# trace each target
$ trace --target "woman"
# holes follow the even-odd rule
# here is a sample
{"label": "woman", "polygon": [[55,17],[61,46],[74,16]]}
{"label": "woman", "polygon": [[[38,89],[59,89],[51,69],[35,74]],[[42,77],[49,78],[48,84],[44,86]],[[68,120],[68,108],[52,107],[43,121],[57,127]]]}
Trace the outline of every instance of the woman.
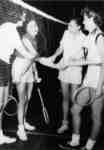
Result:
{"label": "woman", "polygon": [[[27,59],[26,59],[19,54],[17,54],[13,64],[12,70],[12,74],[13,82],[17,83],[16,84],[19,99],[18,110],[18,129],[17,134],[20,140],[25,141],[27,140],[27,135],[25,129],[30,130],[34,130],[35,128],[35,127],[31,125],[27,122],[26,121],[26,115],[29,101],[31,97],[33,87],[33,83],[35,79],[38,82],[40,82],[40,78],[38,78],[38,74],[37,72],[35,63],[30,63],[32,62]],[[31,20],[27,23],[26,30],[26,34],[23,35],[22,41],[24,45],[27,50],[28,51],[34,54],[35,52],[35,58],[38,57],[37,49],[36,36],[38,32],[38,26],[35,20]],[[21,75],[22,70],[25,70],[23,74]],[[35,76],[34,78],[34,74],[35,72]]]}
{"label": "woman", "polygon": [[3,134],[2,123],[2,119],[3,111],[8,99],[8,90],[10,78],[10,58],[16,48],[18,52],[26,58],[29,59],[33,59],[34,57],[33,52],[32,54],[26,51],[21,41],[19,34],[17,30],[18,27],[22,26],[24,21],[25,21],[26,15],[25,13],[21,12],[18,13],[13,10],[13,11],[8,13],[8,17],[5,17],[4,15],[3,21],[5,21],[1,24],[0,29],[0,43],[1,41],[0,48],[1,46],[0,51],[0,144],[9,143],[7,144],[15,142],[16,140],[15,138],[11,138],[6,136]]}
{"label": "woman", "polygon": [[[70,98],[72,102],[73,100],[73,94],[74,90],[78,88],[81,83],[82,79],[82,68],[81,66],[73,67],[70,66],[63,70],[61,70],[67,63],[70,59],[83,58],[84,56],[84,52],[82,46],[83,48],[83,42],[85,38],[85,36],[81,30],[81,23],[79,18],[72,18],[69,23],[68,25],[68,29],[66,30],[65,31],[62,38],[60,42],[60,45],[58,49],[54,55],[52,56],[51,57],[52,61],[54,61],[57,56],[62,53],[63,53],[63,57],[62,58],[58,64],[56,64],[56,67],[59,67],[59,76],[58,78],[61,84],[62,93],[63,97],[62,108],[63,114],[62,123],[60,127],[57,131],[59,134],[62,133],[68,129],[68,120],[69,104]],[[69,88],[70,86],[71,90],[69,92]]]}

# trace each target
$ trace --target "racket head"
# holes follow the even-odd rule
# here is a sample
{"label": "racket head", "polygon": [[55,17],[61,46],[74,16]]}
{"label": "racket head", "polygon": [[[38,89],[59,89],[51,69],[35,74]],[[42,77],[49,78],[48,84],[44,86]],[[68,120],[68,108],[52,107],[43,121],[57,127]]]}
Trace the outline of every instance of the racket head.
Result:
{"label": "racket head", "polygon": [[81,106],[86,106],[91,104],[93,99],[92,98],[92,92],[93,92],[91,88],[87,87],[81,87],[77,89],[74,93],[74,98],[73,98],[75,103]]}
{"label": "racket head", "polygon": [[16,98],[14,96],[10,95],[8,97],[8,101],[4,108],[4,111],[5,115],[9,116],[13,116],[17,114],[17,107],[18,103]]}

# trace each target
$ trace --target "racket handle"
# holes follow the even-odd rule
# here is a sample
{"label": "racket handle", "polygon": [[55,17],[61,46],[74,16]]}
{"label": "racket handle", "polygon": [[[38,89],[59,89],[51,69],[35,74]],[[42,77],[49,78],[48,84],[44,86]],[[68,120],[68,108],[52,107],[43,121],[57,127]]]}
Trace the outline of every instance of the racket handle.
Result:
{"label": "racket handle", "polygon": [[46,108],[44,108],[43,111],[43,113],[46,125],[47,123],[48,125],[50,121],[48,113]]}

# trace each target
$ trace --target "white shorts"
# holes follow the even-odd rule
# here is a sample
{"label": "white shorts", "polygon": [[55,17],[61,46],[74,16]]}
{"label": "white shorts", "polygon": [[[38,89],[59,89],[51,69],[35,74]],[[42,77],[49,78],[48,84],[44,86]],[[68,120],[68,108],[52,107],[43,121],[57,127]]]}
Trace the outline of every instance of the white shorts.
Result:
{"label": "white shorts", "polygon": [[81,84],[82,78],[82,68],[80,67],[70,67],[64,70],[61,70],[59,73],[58,79],[64,82],[74,84]]}
{"label": "white shorts", "polygon": [[27,69],[30,63],[30,60],[25,59],[23,58],[17,57],[14,61],[12,67],[12,79],[14,83],[22,82],[25,83],[30,82],[28,83],[34,82],[34,78],[32,68],[32,66],[30,66],[30,67],[26,72],[26,74],[25,72],[22,76],[20,75],[24,72],[24,68],[26,70],[26,67]]}
{"label": "white shorts", "polygon": [[86,75],[83,82],[83,85],[88,87],[95,88],[96,90],[99,80],[100,72],[100,68],[101,67],[97,66],[92,67],[94,66],[88,66],[87,74]]}

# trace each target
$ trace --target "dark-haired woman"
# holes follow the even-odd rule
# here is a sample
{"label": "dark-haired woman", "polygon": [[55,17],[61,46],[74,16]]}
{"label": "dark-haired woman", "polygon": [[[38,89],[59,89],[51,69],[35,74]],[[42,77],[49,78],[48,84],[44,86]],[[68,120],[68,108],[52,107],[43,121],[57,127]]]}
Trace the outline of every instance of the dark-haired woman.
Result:
{"label": "dark-haired woman", "polygon": [[[72,102],[73,100],[73,92],[78,88],[81,83],[82,79],[82,67],[80,66],[74,67],[70,66],[67,68],[63,70],[61,70],[61,66],[63,66],[63,64],[67,64],[67,62],[71,59],[79,59],[84,57],[84,52],[82,46],[83,48],[83,42],[85,38],[85,36],[82,31],[81,29],[81,25],[80,20],[79,18],[72,18],[69,23],[68,26],[68,27],[65,31],[60,42],[60,45],[56,52],[53,56],[51,56],[52,61],[54,61],[56,57],[62,53],[63,53],[63,56],[59,63],[56,66],[58,67],[59,65],[59,76],[58,78],[61,84],[62,94],[63,98],[62,105],[63,116],[62,117],[62,121],[61,125],[57,131],[60,134],[67,130],[68,130],[69,125],[68,127],[69,120],[68,118],[69,106],[70,98]],[[68,89],[70,88],[71,90]]]}
{"label": "dark-haired woman", "polygon": [[[26,120],[26,116],[28,105],[30,99],[32,94],[33,84],[35,80],[39,80],[37,81],[40,82],[40,78],[38,77],[38,73],[37,71],[35,62],[33,63],[28,59],[26,59],[19,54],[17,54],[13,64],[12,70],[12,74],[13,82],[16,83],[17,90],[19,99],[18,110],[18,127],[17,134],[20,139],[20,140],[25,141],[27,140],[26,128],[28,130],[34,130],[35,128],[35,126],[30,125]],[[35,54],[35,58],[38,57],[37,46],[36,40],[36,36],[38,33],[38,26],[35,20],[31,20],[27,23],[26,30],[26,34],[23,35],[22,40],[23,43],[27,51],[31,52],[31,53]],[[25,70],[24,73],[21,71]],[[35,73],[35,77],[34,75]]]}

